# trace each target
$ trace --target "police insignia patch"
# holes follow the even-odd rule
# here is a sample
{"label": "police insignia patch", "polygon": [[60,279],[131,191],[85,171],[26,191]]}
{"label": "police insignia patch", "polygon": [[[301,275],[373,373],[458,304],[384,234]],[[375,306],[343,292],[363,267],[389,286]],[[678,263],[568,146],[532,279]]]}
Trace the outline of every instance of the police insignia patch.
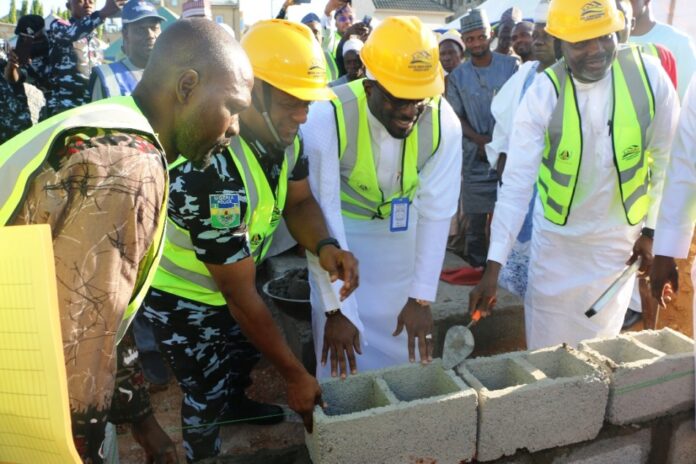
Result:
{"label": "police insignia patch", "polygon": [[227,229],[237,227],[241,224],[241,219],[240,215],[241,211],[239,197],[237,194],[211,194],[209,197],[211,224],[212,227],[218,229]]}

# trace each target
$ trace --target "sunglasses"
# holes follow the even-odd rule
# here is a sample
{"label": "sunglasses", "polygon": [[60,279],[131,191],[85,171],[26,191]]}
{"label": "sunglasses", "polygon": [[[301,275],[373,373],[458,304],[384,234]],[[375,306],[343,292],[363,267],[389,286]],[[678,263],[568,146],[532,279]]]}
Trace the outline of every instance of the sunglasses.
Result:
{"label": "sunglasses", "polygon": [[352,22],[354,21],[354,17],[352,16],[345,16],[341,15],[336,18],[337,22]]}
{"label": "sunglasses", "polygon": [[417,111],[422,112],[426,107],[432,103],[433,99],[432,97],[427,98],[419,100],[403,99],[395,97],[392,95],[382,86],[376,81],[371,81],[374,85],[383,95],[390,105],[396,109],[402,109],[410,106],[414,106]]}

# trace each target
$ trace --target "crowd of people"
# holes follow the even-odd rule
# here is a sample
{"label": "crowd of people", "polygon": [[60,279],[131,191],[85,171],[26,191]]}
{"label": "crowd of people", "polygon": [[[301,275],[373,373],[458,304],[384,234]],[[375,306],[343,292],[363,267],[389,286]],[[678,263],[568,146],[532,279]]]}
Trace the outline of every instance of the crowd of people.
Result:
{"label": "crowd of people", "polygon": [[[71,19],[46,23],[40,16],[28,15],[18,20],[16,45],[2,61],[0,136],[0,225],[50,224],[52,231],[73,437],[80,457],[89,464],[102,462],[106,423],[127,424],[152,463],[178,462],[175,447],[152,413],[148,385],[166,385],[171,371],[183,393],[181,416],[186,461],[195,462],[220,454],[220,425],[230,421],[269,426],[284,420],[283,408],[247,398],[250,373],[263,354],[286,381],[288,406],[299,414],[311,434],[313,407],[323,405],[319,380],[404,363],[433,361],[433,303],[447,249],[484,271],[470,298],[469,310],[493,311],[499,285],[524,298],[527,346],[532,349],[617,333],[643,309],[648,327],[651,313],[679,290],[675,259],[687,256],[696,217],[696,162],[696,77],[696,47],[687,35],[654,20],[649,0],[541,0],[533,13],[510,7],[494,25],[483,8],[468,11],[458,29],[436,34],[414,16],[358,20],[350,0],[329,0],[322,14],[310,13],[297,22],[285,19],[294,0],[286,0],[277,17],[254,24],[237,41],[231,29],[212,22],[207,0],[188,0],[183,17],[164,28],[158,9],[146,0],[110,0],[97,12],[92,0],[69,0]],[[256,268],[267,257],[298,244],[305,251],[309,272],[317,371],[309,373],[289,348],[256,286]],[[95,31],[105,18],[122,16],[122,59],[105,63]],[[624,269],[639,259],[640,270],[593,319],[584,312]],[[24,83],[31,83],[44,93],[45,107],[33,119]]]}

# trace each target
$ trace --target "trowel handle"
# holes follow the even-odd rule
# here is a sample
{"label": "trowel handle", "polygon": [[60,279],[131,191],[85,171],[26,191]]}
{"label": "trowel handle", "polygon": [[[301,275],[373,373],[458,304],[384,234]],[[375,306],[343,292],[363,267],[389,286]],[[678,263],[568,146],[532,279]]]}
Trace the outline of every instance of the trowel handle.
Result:
{"label": "trowel handle", "polygon": [[481,316],[481,311],[477,309],[473,312],[471,316],[471,320],[466,327],[468,329],[473,325],[480,320]]}

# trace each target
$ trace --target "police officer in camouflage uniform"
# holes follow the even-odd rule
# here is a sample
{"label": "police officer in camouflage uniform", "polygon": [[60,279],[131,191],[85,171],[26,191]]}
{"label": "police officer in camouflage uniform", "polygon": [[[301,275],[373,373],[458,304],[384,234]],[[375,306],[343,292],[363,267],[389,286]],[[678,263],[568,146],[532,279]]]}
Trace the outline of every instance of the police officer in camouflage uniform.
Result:
{"label": "police officer in camouflage uniform", "polygon": [[89,78],[92,68],[102,63],[102,53],[94,30],[103,23],[105,19],[119,13],[126,0],[107,0],[103,9],[93,12],[94,0],[68,0],[68,6],[72,15],[69,21],[58,19],[51,23],[47,33],[50,47],[48,63],[44,71],[48,88],[43,89],[46,97],[46,106],[41,119],[50,117],[63,111],[90,102],[89,87]]}
{"label": "police officer in camouflage uniform", "polygon": [[8,53],[8,60],[0,59],[0,68],[4,70],[3,75],[0,79],[0,112],[0,145],[32,125],[31,116],[28,105],[22,77],[19,71],[19,65],[17,56],[15,52],[11,50]]}
{"label": "police officer in camouflage uniform", "polygon": [[336,240],[329,237],[322,213],[310,190],[308,179],[308,164],[299,134],[299,126],[306,121],[310,102],[330,99],[334,94],[327,88],[326,67],[321,48],[307,26],[283,20],[257,22],[243,37],[241,43],[251,62],[255,77],[251,107],[240,113],[240,135],[231,138],[229,145],[212,151],[208,163],[184,163],[170,167],[170,196],[168,206],[167,240],[160,266],[144,303],[145,314],[153,323],[161,350],[168,360],[184,394],[181,408],[184,444],[187,460],[191,462],[215,456],[220,452],[219,424],[229,421],[268,424],[282,421],[283,411],[279,407],[256,402],[244,396],[251,370],[263,353],[287,381],[289,407],[302,415],[307,429],[311,432],[313,408],[322,403],[318,384],[289,349],[255,287],[255,267],[267,251],[282,214],[296,241],[318,256],[326,275],[344,280],[343,293],[347,296],[357,285],[357,262],[350,253],[341,250]]}

